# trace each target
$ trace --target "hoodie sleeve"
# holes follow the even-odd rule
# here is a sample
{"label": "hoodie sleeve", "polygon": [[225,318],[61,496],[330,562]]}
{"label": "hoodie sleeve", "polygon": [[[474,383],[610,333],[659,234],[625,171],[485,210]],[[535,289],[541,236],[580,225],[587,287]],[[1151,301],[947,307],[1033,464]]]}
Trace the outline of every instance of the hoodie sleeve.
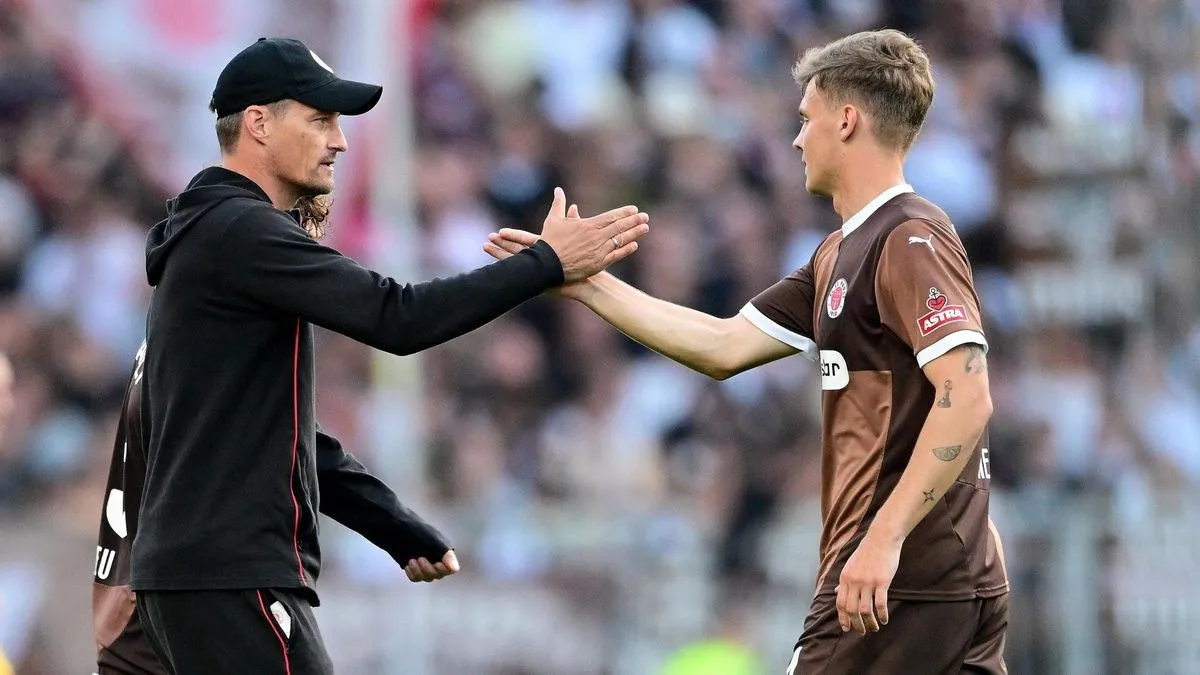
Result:
{"label": "hoodie sleeve", "polygon": [[416,557],[425,557],[432,562],[440,561],[451,547],[443,534],[401,503],[396,494],[382,481],[368,472],[358,460],[344,451],[338,440],[318,428],[316,433],[317,463],[321,512],[359,534],[386,552],[402,566]]}
{"label": "hoodie sleeve", "polygon": [[412,354],[466,334],[564,281],[562,267],[553,249],[543,241],[510,258],[461,275],[415,284],[403,284],[370,270],[310,238],[297,223],[281,212],[266,207],[253,208],[231,221],[223,235],[224,280],[230,290],[272,308],[299,316],[313,323],[379,349],[398,355]]}

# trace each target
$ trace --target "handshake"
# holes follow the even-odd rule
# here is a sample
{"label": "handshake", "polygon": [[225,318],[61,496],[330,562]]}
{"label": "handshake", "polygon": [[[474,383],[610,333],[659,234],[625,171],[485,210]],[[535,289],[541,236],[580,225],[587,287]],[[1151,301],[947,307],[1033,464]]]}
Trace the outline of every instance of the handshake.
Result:
{"label": "handshake", "polygon": [[523,230],[506,228],[490,235],[484,251],[498,260],[503,260],[542,240],[555,251],[564,271],[564,286],[561,292],[569,296],[569,289],[635,252],[638,246],[637,241],[649,231],[649,216],[634,206],[626,206],[588,218],[580,218],[577,206],[571,205],[568,209],[565,193],[561,188],[555,188],[552,206],[546,218],[540,235]]}

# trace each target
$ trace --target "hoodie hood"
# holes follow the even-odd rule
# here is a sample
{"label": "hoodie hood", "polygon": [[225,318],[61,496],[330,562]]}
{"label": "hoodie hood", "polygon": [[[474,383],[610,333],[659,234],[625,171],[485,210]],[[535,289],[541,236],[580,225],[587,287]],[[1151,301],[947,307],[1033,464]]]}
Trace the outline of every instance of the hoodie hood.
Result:
{"label": "hoodie hood", "polygon": [[238,197],[256,199],[271,205],[270,199],[263,189],[245,176],[221,167],[210,167],[197,174],[182,193],[167,202],[167,216],[153,227],[148,234],[146,250],[147,278],[151,286],[156,286],[162,277],[168,258],[178,243],[194,225],[213,209],[230,199]]}

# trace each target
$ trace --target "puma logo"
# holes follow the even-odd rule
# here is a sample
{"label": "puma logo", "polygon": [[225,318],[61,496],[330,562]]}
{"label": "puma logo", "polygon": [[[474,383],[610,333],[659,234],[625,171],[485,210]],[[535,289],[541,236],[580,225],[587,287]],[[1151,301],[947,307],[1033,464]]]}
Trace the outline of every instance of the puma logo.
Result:
{"label": "puma logo", "polygon": [[332,74],[334,72],[332,68],[321,59],[315,52],[310,49],[310,54],[316,63],[321,67]]}
{"label": "puma logo", "polygon": [[908,236],[908,244],[912,245],[915,244],[923,244],[929,247],[930,251],[935,253],[934,247],[932,245],[932,235],[930,235],[926,238],[922,238],[915,236]]}

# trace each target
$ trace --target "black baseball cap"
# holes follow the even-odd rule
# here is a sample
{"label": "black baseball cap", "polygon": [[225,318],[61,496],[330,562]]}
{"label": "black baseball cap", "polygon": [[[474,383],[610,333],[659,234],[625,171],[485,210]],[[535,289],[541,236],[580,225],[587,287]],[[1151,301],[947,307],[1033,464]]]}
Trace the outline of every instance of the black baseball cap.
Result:
{"label": "black baseball cap", "polygon": [[359,115],[372,109],[381,97],[383,87],[339,78],[325,62],[299,40],[283,38],[261,38],[233,58],[224,68],[218,78],[213,94],[211,106],[219,117],[243,111],[251,105],[264,105],[287,99],[299,101],[319,110],[347,115]]}

